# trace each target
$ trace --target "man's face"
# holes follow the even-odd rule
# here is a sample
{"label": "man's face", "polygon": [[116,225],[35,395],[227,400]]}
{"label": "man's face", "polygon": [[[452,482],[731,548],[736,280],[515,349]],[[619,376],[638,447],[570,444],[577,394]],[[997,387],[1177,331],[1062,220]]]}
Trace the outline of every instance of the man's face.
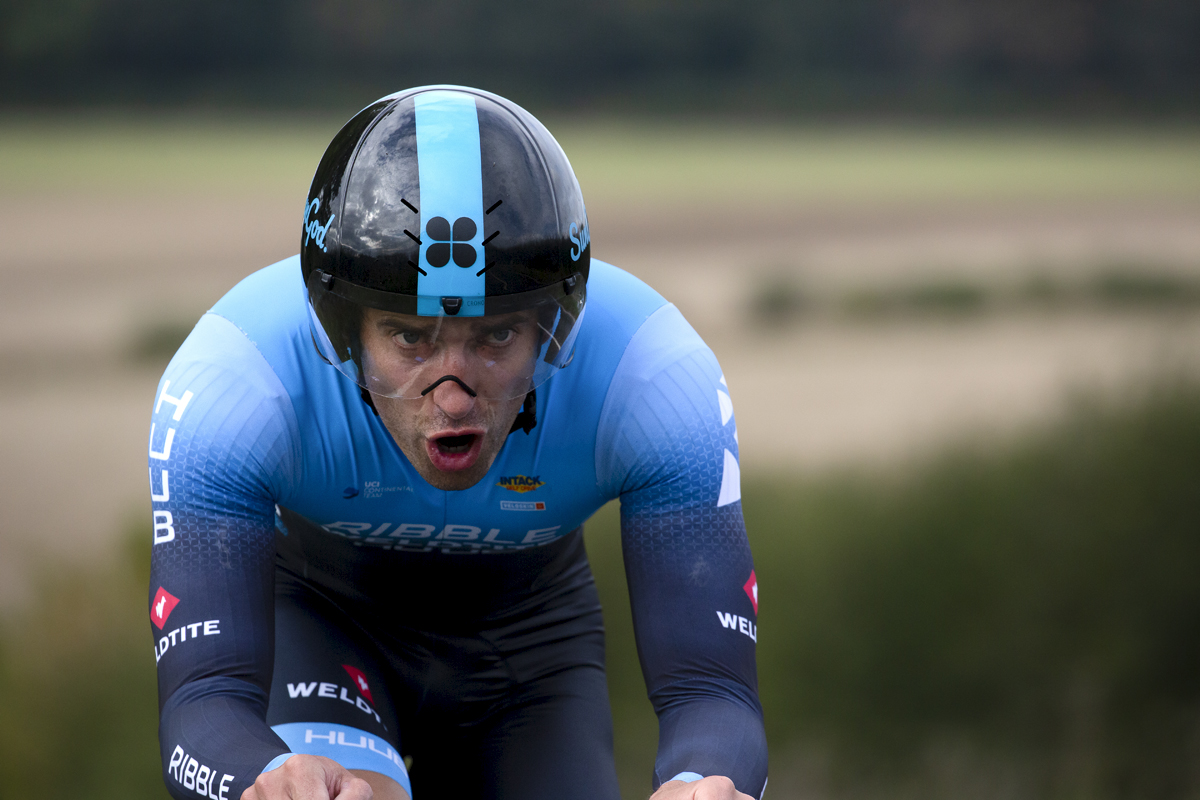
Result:
{"label": "man's face", "polygon": [[[367,308],[362,322],[363,366],[380,419],[407,458],[426,481],[439,490],[462,490],[474,485],[487,473],[508,435],[529,387],[541,337],[533,311],[494,317],[460,318],[410,316]],[[474,398],[458,381],[475,391]]]}

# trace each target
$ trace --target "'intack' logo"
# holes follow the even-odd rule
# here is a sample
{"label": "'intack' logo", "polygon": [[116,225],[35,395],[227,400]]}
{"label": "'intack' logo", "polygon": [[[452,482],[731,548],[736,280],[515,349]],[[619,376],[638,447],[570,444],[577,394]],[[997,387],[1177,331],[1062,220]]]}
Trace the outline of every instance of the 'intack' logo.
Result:
{"label": "'intack' logo", "polygon": [[452,258],[455,265],[461,268],[467,268],[476,264],[477,254],[475,246],[469,243],[475,236],[477,231],[476,223],[468,217],[460,217],[454,221],[452,228],[447,218],[435,216],[426,224],[426,233],[431,241],[425,254],[429,265],[436,268],[444,267]]}
{"label": "'intack' logo", "polygon": [[501,477],[496,485],[502,488],[519,493],[524,493],[533,491],[546,484],[536,476],[517,475],[509,477]]}

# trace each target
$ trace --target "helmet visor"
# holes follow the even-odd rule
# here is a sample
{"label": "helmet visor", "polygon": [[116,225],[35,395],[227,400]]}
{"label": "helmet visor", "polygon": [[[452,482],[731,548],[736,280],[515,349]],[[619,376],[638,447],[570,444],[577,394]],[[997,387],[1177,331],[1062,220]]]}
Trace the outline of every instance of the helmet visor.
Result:
{"label": "helmet visor", "polygon": [[481,398],[505,400],[524,396],[570,362],[586,299],[583,281],[568,294],[562,284],[520,294],[489,298],[484,316],[416,315],[415,298],[374,291],[313,272],[307,284],[313,341],[322,357],[358,385],[382,397],[412,399],[423,396],[444,380],[451,379]]}

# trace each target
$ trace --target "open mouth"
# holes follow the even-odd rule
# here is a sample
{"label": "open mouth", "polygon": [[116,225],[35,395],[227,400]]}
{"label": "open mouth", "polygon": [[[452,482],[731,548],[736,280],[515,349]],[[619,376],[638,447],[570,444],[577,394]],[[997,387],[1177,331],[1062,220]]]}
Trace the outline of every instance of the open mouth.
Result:
{"label": "open mouth", "polygon": [[476,434],[465,434],[463,435],[449,436],[441,437],[435,440],[436,445],[439,451],[445,454],[457,454],[469,452],[477,436]]}
{"label": "open mouth", "polygon": [[440,471],[453,472],[471,468],[479,457],[482,448],[483,432],[473,432],[438,436],[426,439],[427,454],[433,466]]}

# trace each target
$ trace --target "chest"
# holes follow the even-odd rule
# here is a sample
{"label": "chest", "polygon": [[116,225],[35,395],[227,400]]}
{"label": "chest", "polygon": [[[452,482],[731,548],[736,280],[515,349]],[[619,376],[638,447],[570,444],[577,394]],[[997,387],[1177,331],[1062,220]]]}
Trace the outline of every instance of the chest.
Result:
{"label": "chest", "polygon": [[306,442],[298,482],[281,504],[319,525],[328,535],[349,539],[359,546],[393,550],[473,553],[518,550],[547,544],[573,531],[608,500],[597,489],[593,437],[545,419],[531,436],[521,432],[511,435],[482,481],[463,491],[441,491],[429,485],[410,464],[381,426],[350,423],[342,436],[310,436]]}

